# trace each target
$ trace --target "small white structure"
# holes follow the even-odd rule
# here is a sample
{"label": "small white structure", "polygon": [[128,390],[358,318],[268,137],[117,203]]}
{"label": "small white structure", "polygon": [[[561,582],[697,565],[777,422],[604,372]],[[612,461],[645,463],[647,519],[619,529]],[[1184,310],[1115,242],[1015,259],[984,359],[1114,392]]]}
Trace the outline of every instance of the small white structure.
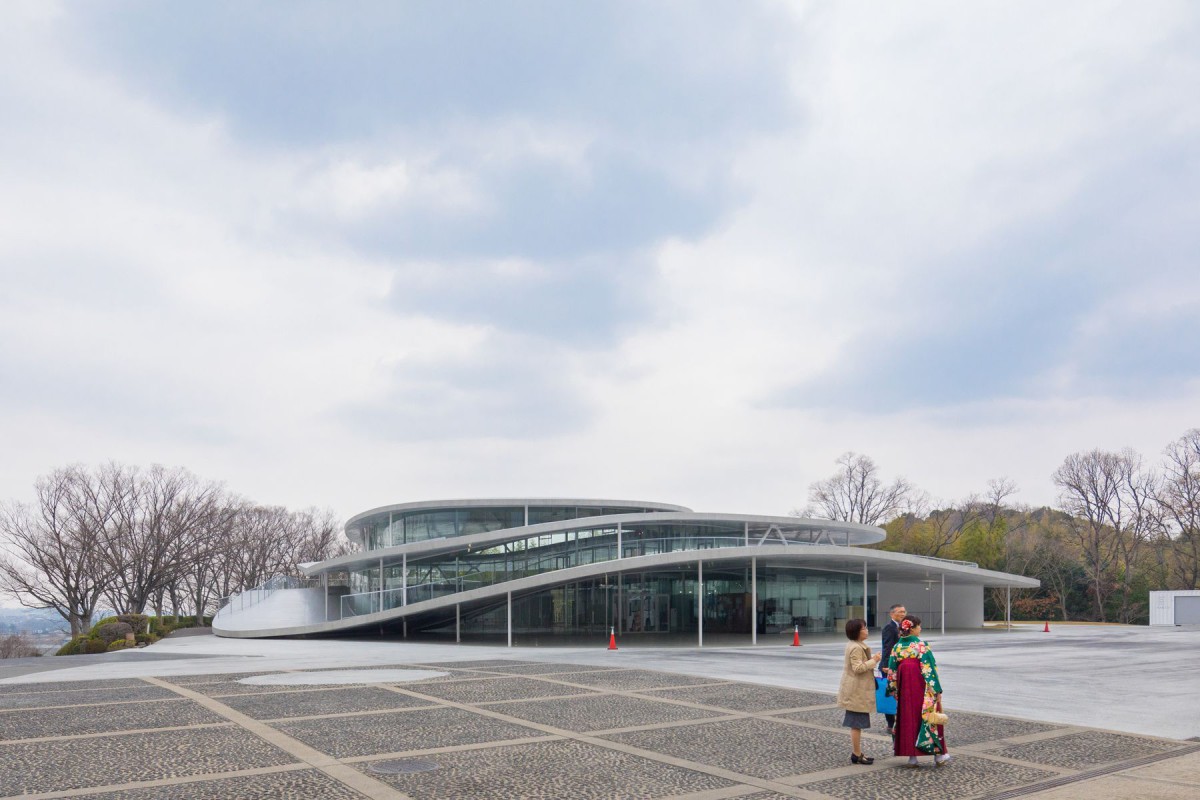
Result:
{"label": "small white structure", "polygon": [[1149,625],[1154,626],[1200,625],[1200,590],[1176,590],[1172,591],[1150,591]]}

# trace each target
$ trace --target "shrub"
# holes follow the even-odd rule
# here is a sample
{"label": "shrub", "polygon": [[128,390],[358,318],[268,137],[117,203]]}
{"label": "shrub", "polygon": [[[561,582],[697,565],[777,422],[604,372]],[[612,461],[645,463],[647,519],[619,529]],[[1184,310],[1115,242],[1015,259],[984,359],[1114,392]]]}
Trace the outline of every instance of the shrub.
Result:
{"label": "shrub", "polygon": [[94,638],[90,638],[85,641],[83,652],[86,654],[94,654],[106,652],[108,648],[108,644],[103,640]]}
{"label": "shrub", "polygon": [[101,627],[108,624],[113,624],[119,622],[119,619],[115,616],[108,616],[97,621],[92,627],[88,635],[94,636]]}
{"label": "shrub", "polygon": [[76,655],[82,653],[88,640],[87,636],[79,636],[73,638],[62,646],[55,654],[56,656]]}
{"label": "shrub", "polygon": [[91,638],[102,640],[106,644],[116,640],[124,640],[127,634],[134,632],[132,626],[124,622],[113,621],[95,628]]}
{"label": "shrub", "polygon": [[159,637],[153,634],[147,633],[138,633],[135,637],[137,643],[142,644],[152,644],[157,641],[158,641]]}
{"label": "shrub", "polygon": [[135,633],[146,633],[150,617],[144,614],[122,614],[117,617],[118,621],[129,624]]}
{"label": "shrub", "polygon": [[123,639],[119,639],[113,641],[107,645],[106,651],[114,651],[124,649],[128,646],[126,641]]}

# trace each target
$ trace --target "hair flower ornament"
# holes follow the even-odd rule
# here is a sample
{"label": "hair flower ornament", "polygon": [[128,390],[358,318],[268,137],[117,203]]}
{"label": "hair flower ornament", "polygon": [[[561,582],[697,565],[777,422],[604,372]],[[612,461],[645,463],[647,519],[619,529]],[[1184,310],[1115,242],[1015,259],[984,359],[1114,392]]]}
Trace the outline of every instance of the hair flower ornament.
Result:
{"label": "hair flower ornament", "polygon": [[913,628],[913,624],[911,620],[905,619],[900,624],[900,629],[904,635],[907,635],[909,631]]}

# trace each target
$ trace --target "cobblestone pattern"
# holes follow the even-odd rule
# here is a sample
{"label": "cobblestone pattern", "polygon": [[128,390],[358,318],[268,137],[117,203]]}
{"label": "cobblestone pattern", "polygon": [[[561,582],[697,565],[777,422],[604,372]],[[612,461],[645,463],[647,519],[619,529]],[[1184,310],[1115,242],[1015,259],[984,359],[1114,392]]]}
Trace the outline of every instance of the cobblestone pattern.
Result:
{"label": "cobblestone pattern", "polygon": [[802,789],[849,800],[927,800],[931,798],[954,798],[958,800],[981,797],[1003,790],[1053,777],[1054,773],[1029,767],[987,761],[962,755],[954,755],[952,762],[945,767],[934,767],[931,759],[923,759],[920,767],[915,769],[904,767],[904,759],[892,759],[896,766],[881,770],[865,770],[859,774],[802,785]]}
{"label": "cobblestone pattern", "polygon": [[[777,715],[781,719],[788,719],[815,725],[842,730],[848,730],[841,725],[846,712],[840,708],[827,708]],[[885,716],[881,714],[872,714],[870,732],[886,736],[887,729]],[[951,733],[947,730],[948,739]]]}
{"label": "cobblestone pattern", "polygon": [[213,773],[283,765],[295,763],[290,756],[242,730],[231,728],[210,728],[78,739],[50,742],[0,744],[3,767],[0,771],[0,796],[10,796]]}
{"label": "cobblestone pattern", "polygon": [[471,681],[432,683],[395,684],[414,691],[454,702],[471,703],[569,695],[588,694],[590,690],[530,679],[504,677]]}
{"label": "cobblestone pattern", "polygon": [[140,680],[134,679],[120,679],[120,680],[29,683],[0,684],[0,695],[66,691],[71,690],[104,688],[109,689],[145,686],[146,684]]}
{"label": "cobblestone pattern", "polygon": [[950,745],[970,745],[1013,737],[1053,731],[1062,727],[1049,724],[1020,720],[1007,719],[955,711],[947,709],[950,721],[946,726],[946,736]]}
{"label": "cobblestone pattern", "polygon": [[[418,800],[433,798],[520,798],[527,800],[570,798],[574,800],[641,800],[725,788],[736,784],[717,777],[578,742],[561,740],[472,751],[422,756],[440,765],[435,771],[396,776],[372,775]],[[368,764],[357,764],[357,768],[367,771]]]}
{"label": "cobblestone pattern", "polygon": [[260,672],[250,672],[217,674],[195,675],[165,676],[159,679],[181,686],[192,687],[197,684],[222,683],[235,681],[245,678],[271,674],[282,674],[277,671]]}
{"label": "cobblestone pattern", "polygon": [[129,702],[161,699],[178,698],[177,694],[161,687],[142,684],[130,687],[77,690],[61,692],[41,692],[25,694],[10,694],[0,695],[0,709],[16,709],[61,706],[87,705],[97,703]]}
{"label": "cobblestone pattern", "polygon": [[411,666],[429,667],[437,669],[453,668],[466,669],[488,669],[496,667],[508,667],[537,665],[538,662],[502,659],[492,659],[488,660],[482,660],[459,662],[438,662]]}
{"label": "cobblestone pattern", "polygon": [[742,712],[752,713],[829,704],[835,701],[835,695],[747,684],[731,683],[719,685],[645,692],[648,697],[664,697]]}
{"label": "cobblestone pattern", "polygon": [[1183,744],[1128,735],[1090,731],[1022,744],[1016,744],[987,752],[1012,759],[1073,769],[1084,769],[1107,763],[1127,760],[1168,751],[1179,747]]}
{"label": "cobblestone pattern", "polygon": [[721,716],[721,712],[707,711],[618,695],[605,695],[543,701],[490,704],[487,709],[542,724],[579,732],[605,730]]}
{"label": "cobblestone pattern", "polygon": [[309,720],[271,724],[283,732],[337,758],[344,758],[522,738],[540,735],[538,731],[526,727],[491,719],[459,709],[442,708],[339,718],[335,720]]}
{"label": "cobblestone pattern", "polygon": [[331,714],[429,706],[429,702],[372,686],[310,691],[296,691],[267,694],[234,696],[223,698],[222,703],[253,718],[263,720]]}
{"label": "cobblestone pattern", "polygon": [[597,672],[619,670],[619,667],[539,663],[541,664],[531,664],[512,667],[488,667],[488,671],[504,674],[525,675],[534,675],[562,673]]}
{"label": "cobblestone pattern", "polygon": [[745,774],[770,779],[849,765],[850,744],[848,734],[800,728],[755,718],[721,722],[703,723],[683,728],[672,728],[605,735],[602,738],[701,763],[714,765]]}
{"label": "cobblestone pattern", "polygon": [[183,688],[211,697],[223,697],[246,694],[259,694],[294,690],[298,688],[312,688],[306,687],[246,684],[235,681],[220,681],[218,682],[189,685]]}
{"label": "cobblestone pattern", "polygon": [[225,719],[189,700],[177,699],[147,703],[40,709],[34,713],[0,712],[0,741],[6,741],[42,737],[55,737],[107,732],[215,723],[227,723]]}
{"label": "cobblestone pattern", "polygon": [[159,787],[152,787],[88,795],[87,800],[311,800],[361,800],[362,795],[316,770],[295,770],[272,774],[230,778]]}
{"label": "cobblestone pattern", "polygon": [[609,670],[607,671],[579,672],[553,675],[554,679],[598,688],[629,691],[647,689],[695,685],[715,682],[713,678],[698,677],[676,674],[637,670]]}

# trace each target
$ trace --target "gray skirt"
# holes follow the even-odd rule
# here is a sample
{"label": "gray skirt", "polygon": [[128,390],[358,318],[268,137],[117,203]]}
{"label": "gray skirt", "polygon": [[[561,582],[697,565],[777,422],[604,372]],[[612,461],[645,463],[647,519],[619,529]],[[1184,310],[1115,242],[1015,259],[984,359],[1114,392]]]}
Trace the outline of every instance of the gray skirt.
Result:
{"label": "gray skirt", "polygon": [[855,729],[866,729],[871,727],[869,712],[859,712],[846,710],[842,725],[844,727]]}

